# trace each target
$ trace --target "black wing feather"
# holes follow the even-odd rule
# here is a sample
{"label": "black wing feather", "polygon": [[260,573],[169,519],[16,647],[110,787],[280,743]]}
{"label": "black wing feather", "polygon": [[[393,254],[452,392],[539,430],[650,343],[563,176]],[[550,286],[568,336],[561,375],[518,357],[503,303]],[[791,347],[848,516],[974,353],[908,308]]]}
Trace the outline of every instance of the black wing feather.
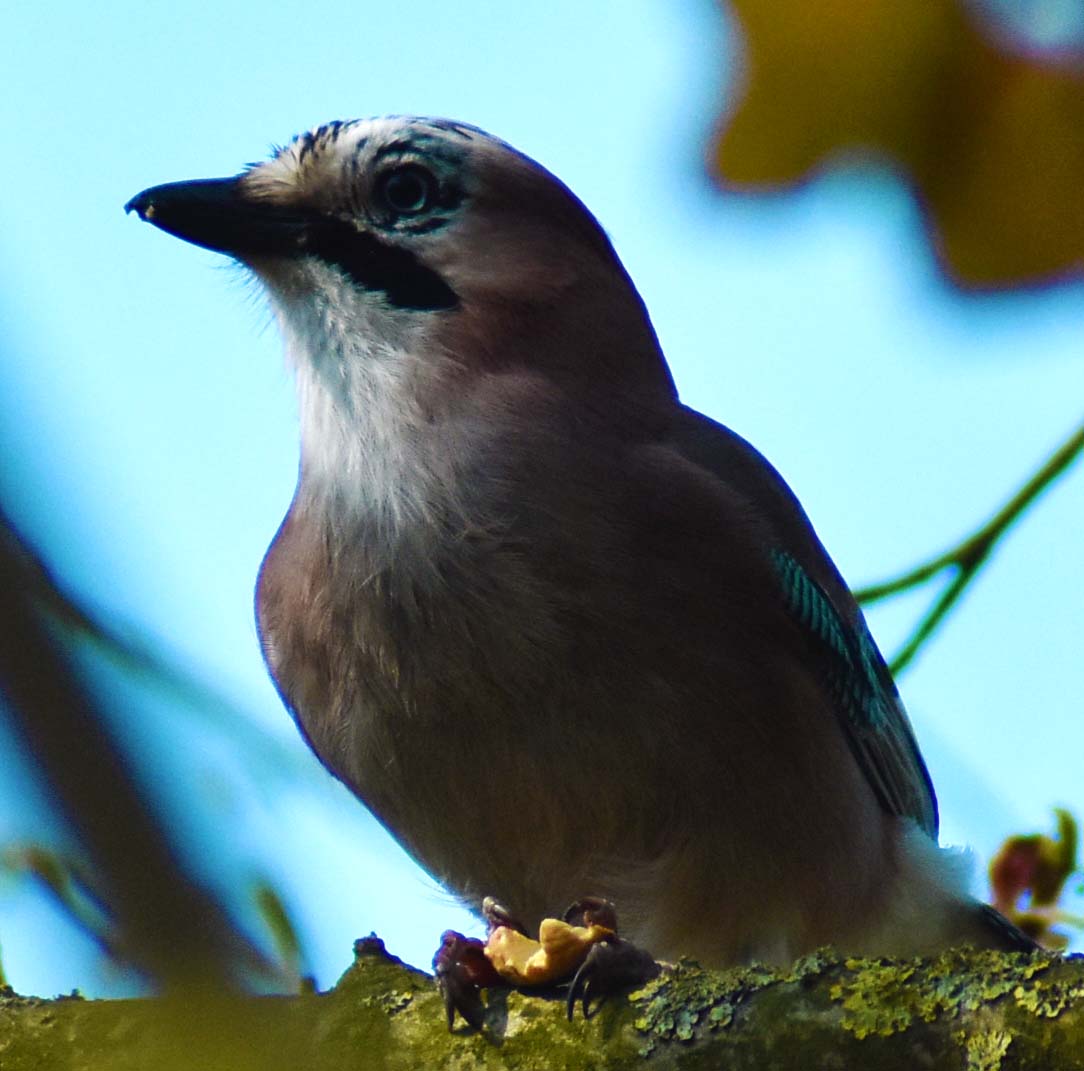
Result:
{"label": "black wing feather", "polygon": [[859,611],[853,626],[844,620],[823,588],[786,551],[774,550],[773,559],[787,609],[820,647],[820,674],[833,696],[848,743],[885,810],[892,814],[914,818],[931,837],[937,837],[938,816],[932,783],[895,685]]}
{"label": "black wing feather", "polygon": [[935,794],[906,713],[888,669],[847,586],[821,544],[795,495],[769,462],[736,433],[685,406],[671,432],[680,451],[743,496],[764,525],[784,607],[807,635],[810,666],[832,695],[839,722],[854,755],[886,812],[913,819],[934,839],[939,827]]}

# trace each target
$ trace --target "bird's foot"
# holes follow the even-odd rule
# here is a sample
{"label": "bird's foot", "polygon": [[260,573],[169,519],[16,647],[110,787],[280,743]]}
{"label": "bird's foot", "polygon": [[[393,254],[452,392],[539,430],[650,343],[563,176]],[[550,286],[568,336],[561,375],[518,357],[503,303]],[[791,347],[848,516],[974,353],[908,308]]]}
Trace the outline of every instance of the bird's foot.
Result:
{"label": "bird's foot", "polygon": [[570,983],[566,1006],[568,1019],[573,1020],[577,1000],[581,1001],[584,1019],[591,1018],[593,1001],[596,1010],[611,995],[636,989],[658,976],[663,968],[649,953],[628,941],[615,936],[593,945]]}
{"label": "bird's foot", "polygon": [[616,914],[612,902],[589,896],[569,906],[562,919],[545,918],[540,925],[538,940],[532,939],[508,911],[490,897],[482,904],[489,931],[485,943],[448,930],[433,961],[450,1028],[457,1013],[478,1030],[484,1023],[485,1010],[480,993],[481,989],[500,984],[528,988],[551,986],[572,977],[567,1010],[571,1019],[577,1000],[581,1000],[586,1019],[594,1001],[596,1006],[612,993],[635,987],[656,976],[660,969],[650,955],[616,935]]}
{"label": "bird's foot", "polygon": [[442,935],[441,944],[433,958],[433,967],[446,1014],[449,1030],[453,1029],[457,1012],[472,1027],[480,1030],[484,1023],[485,1007],[481,999],[481,989],[502,984],[502,980],[486,956],[484,943],[480,939],[466,937],[456,931],[448,930]]}
{"label": "bird's foot", "polygon": [[487,925],[487,942],[467,937],[450,929],[442,935],[441,944],[433,958],[433,967],[446,1014],[449,1030],[453,1028],[457,1012],[472,1028],[481,1029],[484,1024],[485,1007],[481,999],[481,989],[507,984],[492,962],[488,951],[489,941],[497,930],[519,933],[527,941],[525,928],[501,905],[491,897],[485,897],[482,909]]}

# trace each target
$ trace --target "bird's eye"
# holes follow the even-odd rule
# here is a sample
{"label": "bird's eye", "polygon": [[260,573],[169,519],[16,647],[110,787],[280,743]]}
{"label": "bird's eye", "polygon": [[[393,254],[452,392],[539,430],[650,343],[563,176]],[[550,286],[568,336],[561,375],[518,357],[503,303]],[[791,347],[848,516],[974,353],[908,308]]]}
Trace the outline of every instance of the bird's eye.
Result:
{"label": "bird's eye", "polygon": [[415,164],[406,164],[388,172],[379,180],[378,193],[388,208],[400,215],[412,215],[420,213],[432,205],[436,194],[436,181],[433,175],[423,167]]}

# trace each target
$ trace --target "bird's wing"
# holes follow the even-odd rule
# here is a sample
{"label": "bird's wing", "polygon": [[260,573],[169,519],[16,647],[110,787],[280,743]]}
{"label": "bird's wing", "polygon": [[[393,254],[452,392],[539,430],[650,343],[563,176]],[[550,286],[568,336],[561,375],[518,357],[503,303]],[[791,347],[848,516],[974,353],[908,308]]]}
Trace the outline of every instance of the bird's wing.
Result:
{"label": "bird's wing", "polygon": [[934,839],[938,828],[937,806],[932,784],[908,718],[889,671],[850,592],[820,542],[796,497],[772,466],[756,450],[733,432],[686,407],[673,431],[675,444],[688,459],[713,473],[741,495],[761,515],[770,533],[770,554],[782,604],[807,638],[813,668],[832,696],[839,721],[851,749],[883,807],[891,814],[913,818]]}

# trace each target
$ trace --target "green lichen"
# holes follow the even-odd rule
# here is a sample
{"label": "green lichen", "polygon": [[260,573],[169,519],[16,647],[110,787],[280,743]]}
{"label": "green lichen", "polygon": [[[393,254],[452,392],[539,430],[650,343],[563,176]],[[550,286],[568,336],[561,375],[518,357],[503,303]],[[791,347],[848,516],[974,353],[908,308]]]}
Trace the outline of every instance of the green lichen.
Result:
{"label": "green lichen", "polygon": [[[972,950],[951,949],[928,961],[846,960],[849,973],[830,988],[831,999],[840,1003],[844,1011],[842,1025],[859,1039],[873,1035],[887,1037],[920,1021],[930,1022],[971,1012],[1013,993],[1019,1003],[1040,991],[1039,975],[1050,967],[1052,959],[1036,956]],[[1065,1002],[1073,997],[1066,986]]]}
{"label": "green lichen", "polygon": [[966,1037],[964,1043],[967,1058],[966,1071],[1000,1071],[1002,1058],[1007,1052],[1012,1042],[1012,1037],[1007,1031],[996,1029],[978,1032]]}
{"label": "green lichen", "polygon": [[411,992],[399,990],[380,993],[362,998],[360,1002],[363,1006],[374,1007],[379,1007],[391,1016],[402,1011],[412,1003],[414,996]]}
{"label": "green lichen", "polygon": [[783,977],[766,967],[754,965],[721,971],[709,971],[690,961],[682,961],[630,996],[630,1002],[640,1011],[633,1025],[647,1039],[639,1051],[646,1056],[662,1043],[688,1043],[707,1032],[725,1029],[733,1022],[738,1006],[756,992],[783,981]]}
{"label": "green lichen", "polygon": [[859,1039],[874,1035],[885,1037],[908,1027],[917,1010],[915,999],[916,991],[911,982],[918,961],[897,963],[879,960],[847,960],[845,965],[852,973],[839,982],[831,986],[829,992],[832,999],[840,1002],[845,1012],[842,1025]]}
{"label": "green lichen", "polygon": [[823,947],[799,958],[794,964],[784,979],[787,982],[810,982],[837,968],[844,962],[842,956],[830,947]]}
{"label": "green lichen", "polygon": [[1018,1006],[1040,1017],[1053,1018],[1084,996],[1084,982],[1072,982],[1054,979],[1037,979],[1013,988],[1013,996]]}

